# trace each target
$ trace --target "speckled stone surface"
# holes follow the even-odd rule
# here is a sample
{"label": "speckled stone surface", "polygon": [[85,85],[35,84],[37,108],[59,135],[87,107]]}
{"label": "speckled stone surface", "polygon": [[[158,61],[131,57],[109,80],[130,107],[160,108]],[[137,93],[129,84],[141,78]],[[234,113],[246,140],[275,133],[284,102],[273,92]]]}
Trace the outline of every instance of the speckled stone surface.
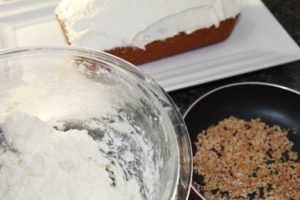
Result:
{"label": "speckled stone surface", "polygon": [[[198,98],[207,92],[217,87],[228,84],[237,82],[254,81],[273,83],[282,85],[300,91],[300,61],[295,62],[273,67],[268,69],[237,76],[208,83],[199,85],[192,87],[169,93],[171,97],[177,105],[182,114],[183,114],[190,105]],[[300,46],[300,0],[288,0],[284,1],[280,0],[263,0],[263,1],[277,19],[297,43]]]}

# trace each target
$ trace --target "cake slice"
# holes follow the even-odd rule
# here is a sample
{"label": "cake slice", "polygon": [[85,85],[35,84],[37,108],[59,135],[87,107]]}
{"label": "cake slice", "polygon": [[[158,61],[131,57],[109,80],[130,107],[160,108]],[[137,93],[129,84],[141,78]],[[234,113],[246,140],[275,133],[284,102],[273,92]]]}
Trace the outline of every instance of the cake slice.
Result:
{"label": "cake slice", "polygon": [[122,58],[134,64],[141,64],[216,43],[223,41],[230,35],[236,23],[241,10],[241,5],[240,0],[137,0],[62,0],[57,7],[55,11],[58,20],[68,43],[73,46],[85,47],[107,52]]}

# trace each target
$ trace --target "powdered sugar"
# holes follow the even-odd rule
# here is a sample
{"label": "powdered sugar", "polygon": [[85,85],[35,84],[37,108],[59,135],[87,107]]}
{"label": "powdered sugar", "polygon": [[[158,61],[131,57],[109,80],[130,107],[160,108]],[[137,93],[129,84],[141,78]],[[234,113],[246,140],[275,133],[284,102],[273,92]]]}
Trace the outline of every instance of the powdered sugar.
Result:
{"label": "powdered sugar", "polygon": [[46,123],[35,117],[20,113],[12,113],[3,124],[3,133],[9,144],[19,151],[14,153],[10,151],[1,152],[0,160],[1,166],[0,175],[1,179],[0,184],[0,199],[29,199],[33,200],[72,199],[99,199],[100,197],[104,199],[141,199],[137,182],[133,179],[126,180],[121,168],[112,165],[108,159],[101,155],[101,145],[88,135],[86,130],[70,130],[65,132],[56,130]]}
{"label": "powdered sugar", "polygon": [[172,185],[167,185],[164,189],[155,187],[159,181],[166,181],[169,177],[177,179],[178,175],[178,146],[172,146],[173,150],[171,155],[169,148],[170,143],[176,144],[176,137],[170,137],[162,134],[166,131],[174,131],[167,113],[162,112],[163,108],[159,101],[149,101],[150,96],[140,96],[136,92],[138,86],[130,83],[133,79],[126,80],[119,74],[103,64],[92,64],[79,58],[68,57],[58,60],[50,54],[38,62],[28,56],[21,61],[12,60],[6,61],[5,65],[10,66],[1,68],[0,79],[0,126],[2,130],[0,149],[0,199],[46,199],[70,200],[83,199],[158,199],[162,191],[168,191],[172,190]]}

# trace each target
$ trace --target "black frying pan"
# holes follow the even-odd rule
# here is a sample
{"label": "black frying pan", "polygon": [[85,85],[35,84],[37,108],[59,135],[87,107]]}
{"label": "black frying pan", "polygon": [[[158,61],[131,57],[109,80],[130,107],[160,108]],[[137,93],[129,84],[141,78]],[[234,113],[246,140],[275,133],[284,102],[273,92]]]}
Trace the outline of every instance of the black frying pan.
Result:
{"label": "black frying pan", "polygon": [[[255,82],[246,82],[244,83],[238,83],[225,86],[216,89],[204,95],[194,102],[187,111],[184,116],[185,121],[189,132],[192,145],[193,155],[196,150],[195,144],[198,133],[212,125],[216,125],[221,120],[233,116],[247,120],[258,118],[270,125],[278,125],[285,129],[294,128],[297,130],[297,134],[289,133],[288,135],[290,140],[294,142],[293,150],[298,152],[300,158],[300,93],[282,86],[272,84]],[[199,194],[192,186],[191,199],[201,199]],[[193,177],[193,181],[196,181],[200,178],[195,175]]]}

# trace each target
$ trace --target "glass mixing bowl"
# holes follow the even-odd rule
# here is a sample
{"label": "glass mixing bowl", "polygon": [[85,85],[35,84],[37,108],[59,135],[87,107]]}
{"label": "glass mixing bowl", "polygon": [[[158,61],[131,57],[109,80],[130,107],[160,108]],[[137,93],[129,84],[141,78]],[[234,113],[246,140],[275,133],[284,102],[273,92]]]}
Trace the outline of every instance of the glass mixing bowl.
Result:
{"label": "glass mixing bowl", "polygon": [[[99,153],[115,167],[123,168],[121,176],[124,181],[135,180],[138,184],[138,190],[142,198],[148,200],[182,200],[188,198],[192,167],[190,142],[185,124],[176,107],[169,97],[151,78],[129,63],[108,54],[85,49],[75,48],[21,48],[0,51],[0,126],[8,115],[15,112],[37,117],[48,124],[56,130],[63,132],[70,130],[86,130],[87,134],[100,144]],[[19,151],[10,147],[1,131],[1,148],[6,150]],[[106,169],[108,175],[113,182],[112,187],[117,183],[110,170]]]}

